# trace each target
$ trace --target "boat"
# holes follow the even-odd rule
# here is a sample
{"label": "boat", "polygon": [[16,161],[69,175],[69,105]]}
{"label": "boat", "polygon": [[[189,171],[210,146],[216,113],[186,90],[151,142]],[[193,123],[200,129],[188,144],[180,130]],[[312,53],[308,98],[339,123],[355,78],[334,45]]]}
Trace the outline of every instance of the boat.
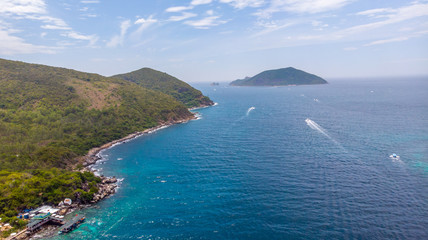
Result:
{"label": "boat", "polygon": [[400,156],[396,155],[398,154],[392,153],[394,154],[390,155],[390,158],[394,160],[400,160]]}
{"label": "boat", "polygon": [[77,228],[79,225],[85,221],[85,216],[81,215],[76,215],[74,218],[64,225],[58,233],[61,234],[70,232]]}

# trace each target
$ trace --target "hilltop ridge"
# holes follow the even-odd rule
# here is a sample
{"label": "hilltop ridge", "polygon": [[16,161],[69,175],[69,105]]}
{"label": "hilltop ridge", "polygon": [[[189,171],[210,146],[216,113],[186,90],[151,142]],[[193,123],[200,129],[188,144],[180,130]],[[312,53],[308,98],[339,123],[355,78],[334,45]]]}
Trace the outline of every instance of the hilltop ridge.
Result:
{"label": "hilltop ridge", "polygon": [[214,104],[210,99],[202,94],[199,90],[195,89],[188,84],[166,73],[161,72],[150,68],[144,68],[128,73],[115,75],[111,77],[119,78],[136,83],[137,84],[146,88],[162,92],[169,95],[173,96],[177,100],[184,104],[190,108],[209,106]]}

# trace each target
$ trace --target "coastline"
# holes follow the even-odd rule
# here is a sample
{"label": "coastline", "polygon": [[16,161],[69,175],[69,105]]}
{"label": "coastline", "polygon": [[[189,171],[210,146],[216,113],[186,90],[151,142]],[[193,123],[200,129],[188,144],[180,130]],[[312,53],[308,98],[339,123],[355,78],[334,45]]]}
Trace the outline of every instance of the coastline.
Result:
{"label": "coastline", "polygon": [[102,160],[100,153],[102,151],[123,143],[127,142],[138,137],[149,134],[168,127],[174,125],[188,122],[188,121],[197,119],[196,113],[192,113],[192,116],[187,118],[174,121],[170,121],[166,123],[162,123],[157,126],[143,130],[143,131],[133,133],[126,136],[122,138],[112,141],[101,146],[90,149],[87,154],[83,158],[83,164],[84,168],[80,171],[82,172],[87,171],[91,172],[100,177],[102,181],[97,186],[99,190],[94,196],[93,200],[91,202],[87,207],[97,203],[103,199],[108,197],[114,194],[118,185],[118,179],[114,176],[109,176],[99,175],[96,169],[90,167],[95,164],[100,160]]}
{"label": "coastline", "polygon": [[117,182],[120,181],[114,176],[110,177],[99,174],[96,169],[90,167],[95,164],[102,159],[100,152],[120,144],[124,143],[141,136],[155,132],[173,125],[179,124],[186,123],[192,120],[197,120],[201,118],[197,112],[192,112],[191,111],[206,108],[218,105],[218,103],[211,102],[213,103],[209,105],[201,105],[197,107],[191,108],[188,109],[192,114],[192,115],[187,118],[178,120],[161,123],[157,126],[150,128],[137,132],[130,134],[122,138],[112,141],[101,146],[90,149],[87,154],[83,156],[83,164],[84,168],[79,171],[89,171],[99,176],[102,180],[102,182],[98,184],[99,191],[95,195],[93,201],[88,205],[86,207],[92,206],[103,199],[108,197],[114,194],[118,186]]}
{"label": "coastline", "polygon": [[[115,176],[107,176],[99,175],[96,169],[90,167],[102,159],[100,152],[120,144],[124,143],[141,136],[149,134],[176,124],[180,124],[199,119],[197,112],[190,112],[193,114],[187,118],[161,123],[154,127],[130,134],[122,138],[106,143],[101,146],[90,149],[86,155],[79,157],[79,163],[83,164],[83,168],[77,171],[83,172],[88,171],[93,173],[101,178],[101,182],[97,184],[99,191],[94,196],[93,200],[88,204],[84,204],[74,203],[68,207],[64,213],[64,216],[68,215],[78,210],[79,210],[95,206],[97,202],[98,202],[114,194],[118,186],[118,184],[121,180],[116,178]],[[33,239],[40,239],[54,236],[57,231],[57,227],[46,226],[33,234],[29,235],[24,234],[10,238],[11,239],[18,239],[22,240]],[[217,105],[213,103],[212,105],[203,105],[197,108],[187,109],[190,111]]]}

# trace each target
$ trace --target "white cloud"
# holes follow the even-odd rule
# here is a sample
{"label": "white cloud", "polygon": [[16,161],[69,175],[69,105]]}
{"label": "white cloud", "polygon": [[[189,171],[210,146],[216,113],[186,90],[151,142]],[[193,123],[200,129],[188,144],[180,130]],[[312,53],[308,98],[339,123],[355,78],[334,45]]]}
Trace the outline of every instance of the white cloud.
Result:
{"label": "white cloud", "polygon": [[393,9],[389,8],[379,8],[377,9],[372,9],[364,11],[362,11],[355,14],[358,15],[363,15],[373,17],[378,16],[378,14],[383,13],[387,13],[396,12]]}
{"label": "white cloud", "polygon": [[85,17],[89,17],[94,18],[99,16],[96,14],[84,14],[81,16]]}
{"label": "white cloud", "polygon": [[79,40],[89,41],[89,45],[94,45],[98,40],[98,36],[94,35],[86,35],[80,34],[76,32],[72,31],[69,32],[61,34],[62,36],[74,39]]}
{"label": "white cloud", "polygon": [[152,17],[151,15],[148,19],[140,18],[135,21],[134,24],[143,24],[141,25],[152,23],[156,23],[157,21],[157,20],[152,18]]}
{"label": "white cloud", "polygon": [[131,25],[131,21],[130,20],[126,20],[122,22],[121,23],[120,28],[121,30],[120,35],[117,35],[113,36],[111,40],[106,44],[108,48],[109,47],[115,47],[119,45],[123,45],[124,39],[127,32],[127,31]]}
{"label": "white cloud", "polygon": [[263,18],[270,18],[273,13],[280,12],[305,13],[311,13],[311,14],[329,11],[338,9],[348,4],[355,0],[272,0],[270,5],[268,8],[258,11],[256,15]]}
{"label": "white cloud", "polygon": [[286,3],[285,8],[285,10],[290,12],[305,13],[316,13],[328,11],[338,9],[351,2],[351,0],[289,0],[285,1],[282,1]]}
{"label": "white cloud", "polygon": [[72,29],[61,19],[47,15],[46,5],[43,0],[0,0],[0,12],[7,16],[12,17],[19,19],[26,19],[40,21],[47,24],[40,26],[44,29],[55,30],[68,30]]}
{"label": "white cloud", "polygon": [[226,3],[231,5],[235,8],[242,9],[248,7],[259,7],[265,4],[265,0],[220,0],[221,3]]}
{"label": "white cloud", "polygon": [[8,55],[23,54],[44,53],[51,54],[55,53],[55,48],[51,47],[36,45],[31,44],[26,42],[21,38],[11,35],[11,33],[16,31],[9,29],[4,29],[2,26],[6,24],[0,22],[0,54]]}
{"label": "white cloud", "polygon": [[41,28],[51,30],[70,30],[71,28],[66,26],[62,26],[54,25],[46,24],[48,25],[42,25]]}
{"label": "white cloud", "polygon": [[[45,23],[49,23],[47,24],[52,26],[51,27],[50,29],[70,29],[66,23],[61,19],[45,15],[39,16],[33,15],[30,15],[26,16],[27,19],[40,21]],[[46,26],[45,24],[44,26]],[[43,29],[43,26],[42,27]]]}
{"label": "white cloud", "polygon": [[82,0],[81,3],[86,4],[96,4],[101,2],[98,0]]}
{"label": "white cloud", "polygon": [[44,1],[42,0],[1,0],[0,3],[0,13],[11,14],[19,15],[34,14],[42,14],[46,13],[46,5]]}
{"label": "white cloud", "polygon": [[195,17],[198,15],[196,14],[187,12],[183,12],[182,15],[178,16],[172,16],[167,20],[172,21],[180,21],[190,18]]}
{"label": "white cloud", "polygon": [[191,5],[199,5],[208,4],[212,2],[212,0],[192,0]]}
{"label": "white cloud", "polygon": [[297,24],[297,22],[291,21],[282,22],[274,21],[267,21],[259,20],[256,24],[256,26],[263,28],[263,30],[257,33],[252,35],[251,37],[257,37],[268,34],[272,32],[277,31],[281,29],[287,28],[289,27]]}
{"label": "white cloud", "polygon": [[209,10],[205,12],[207,13],[205,14],[210,15],[214,15],[214,11],[213,10]]}
{"label": "white cloud", "polygon": [[374,41],[370,43],[363,45],[366,46],[370,46],[382,44],[394,42],[398,42],[405,41],[409,39],[408,37],[397,37],[399,38],[395,38],[380,40]]}
{"label": "white cloud", "polygon": [[193,21],[189,21],[183,22],[186,24],[194,27],[200,29],[207,29],[210,27],[215,26],[226,23],[228,21],[222,20],[216,20],[221,17],[219,16],[212,16],[197,20]]}
{"label": "white cloud", "polygon": [[170,7],[165,10],[167,12],[179,12],[187,10],[193,9],[193,6],[177,6],[173,7]]}
{"label": "white cloud", "polygon": [[[428,16],[428,4],[420,4],[416,2],[414,4],[396,9],[394,10],[390,10],[391,14],[388,15],[386,20],[384,20],[367,24],[359,25],[346,29],[346,32],[352,33],[356,33],[360,32],[374,29],[382,27],[388,25],[408,20],[415,18],[424,16]],[[364,15],[374,14],[373,11],[370,13]],[[365,11],[366,13],[369,11]]]}
{"label": "white cloud", "polygon": [[134,23],[134,24],[139,25],[141,26],[133,33],[134,36],[138,36],[139,35],[146,29],[150,26],[158,22],[158,20],[153,18],[153,16],[148,16],[150,17],[146,19],[142,18],[137,19]]}

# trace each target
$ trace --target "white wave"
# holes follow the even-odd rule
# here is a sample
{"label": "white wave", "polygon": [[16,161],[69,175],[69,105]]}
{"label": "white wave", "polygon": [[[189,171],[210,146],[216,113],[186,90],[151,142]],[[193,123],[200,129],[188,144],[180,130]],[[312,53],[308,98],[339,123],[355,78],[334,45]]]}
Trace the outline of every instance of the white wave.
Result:
{"label": "white wave", "polygon": [[202,119],[202,115],[199,113],[195,113],[195,116],[196,118],[192,120],[198,120]]}
{"label": "white wave", "polygon": [[248,116],[251,111],[255,109],[255,107],[250,107],[247,111],[246,116]]}
{"label": "white wave", "polygon": [[123,158],[117,158],[118,162],[119,161],[123,160]]}

